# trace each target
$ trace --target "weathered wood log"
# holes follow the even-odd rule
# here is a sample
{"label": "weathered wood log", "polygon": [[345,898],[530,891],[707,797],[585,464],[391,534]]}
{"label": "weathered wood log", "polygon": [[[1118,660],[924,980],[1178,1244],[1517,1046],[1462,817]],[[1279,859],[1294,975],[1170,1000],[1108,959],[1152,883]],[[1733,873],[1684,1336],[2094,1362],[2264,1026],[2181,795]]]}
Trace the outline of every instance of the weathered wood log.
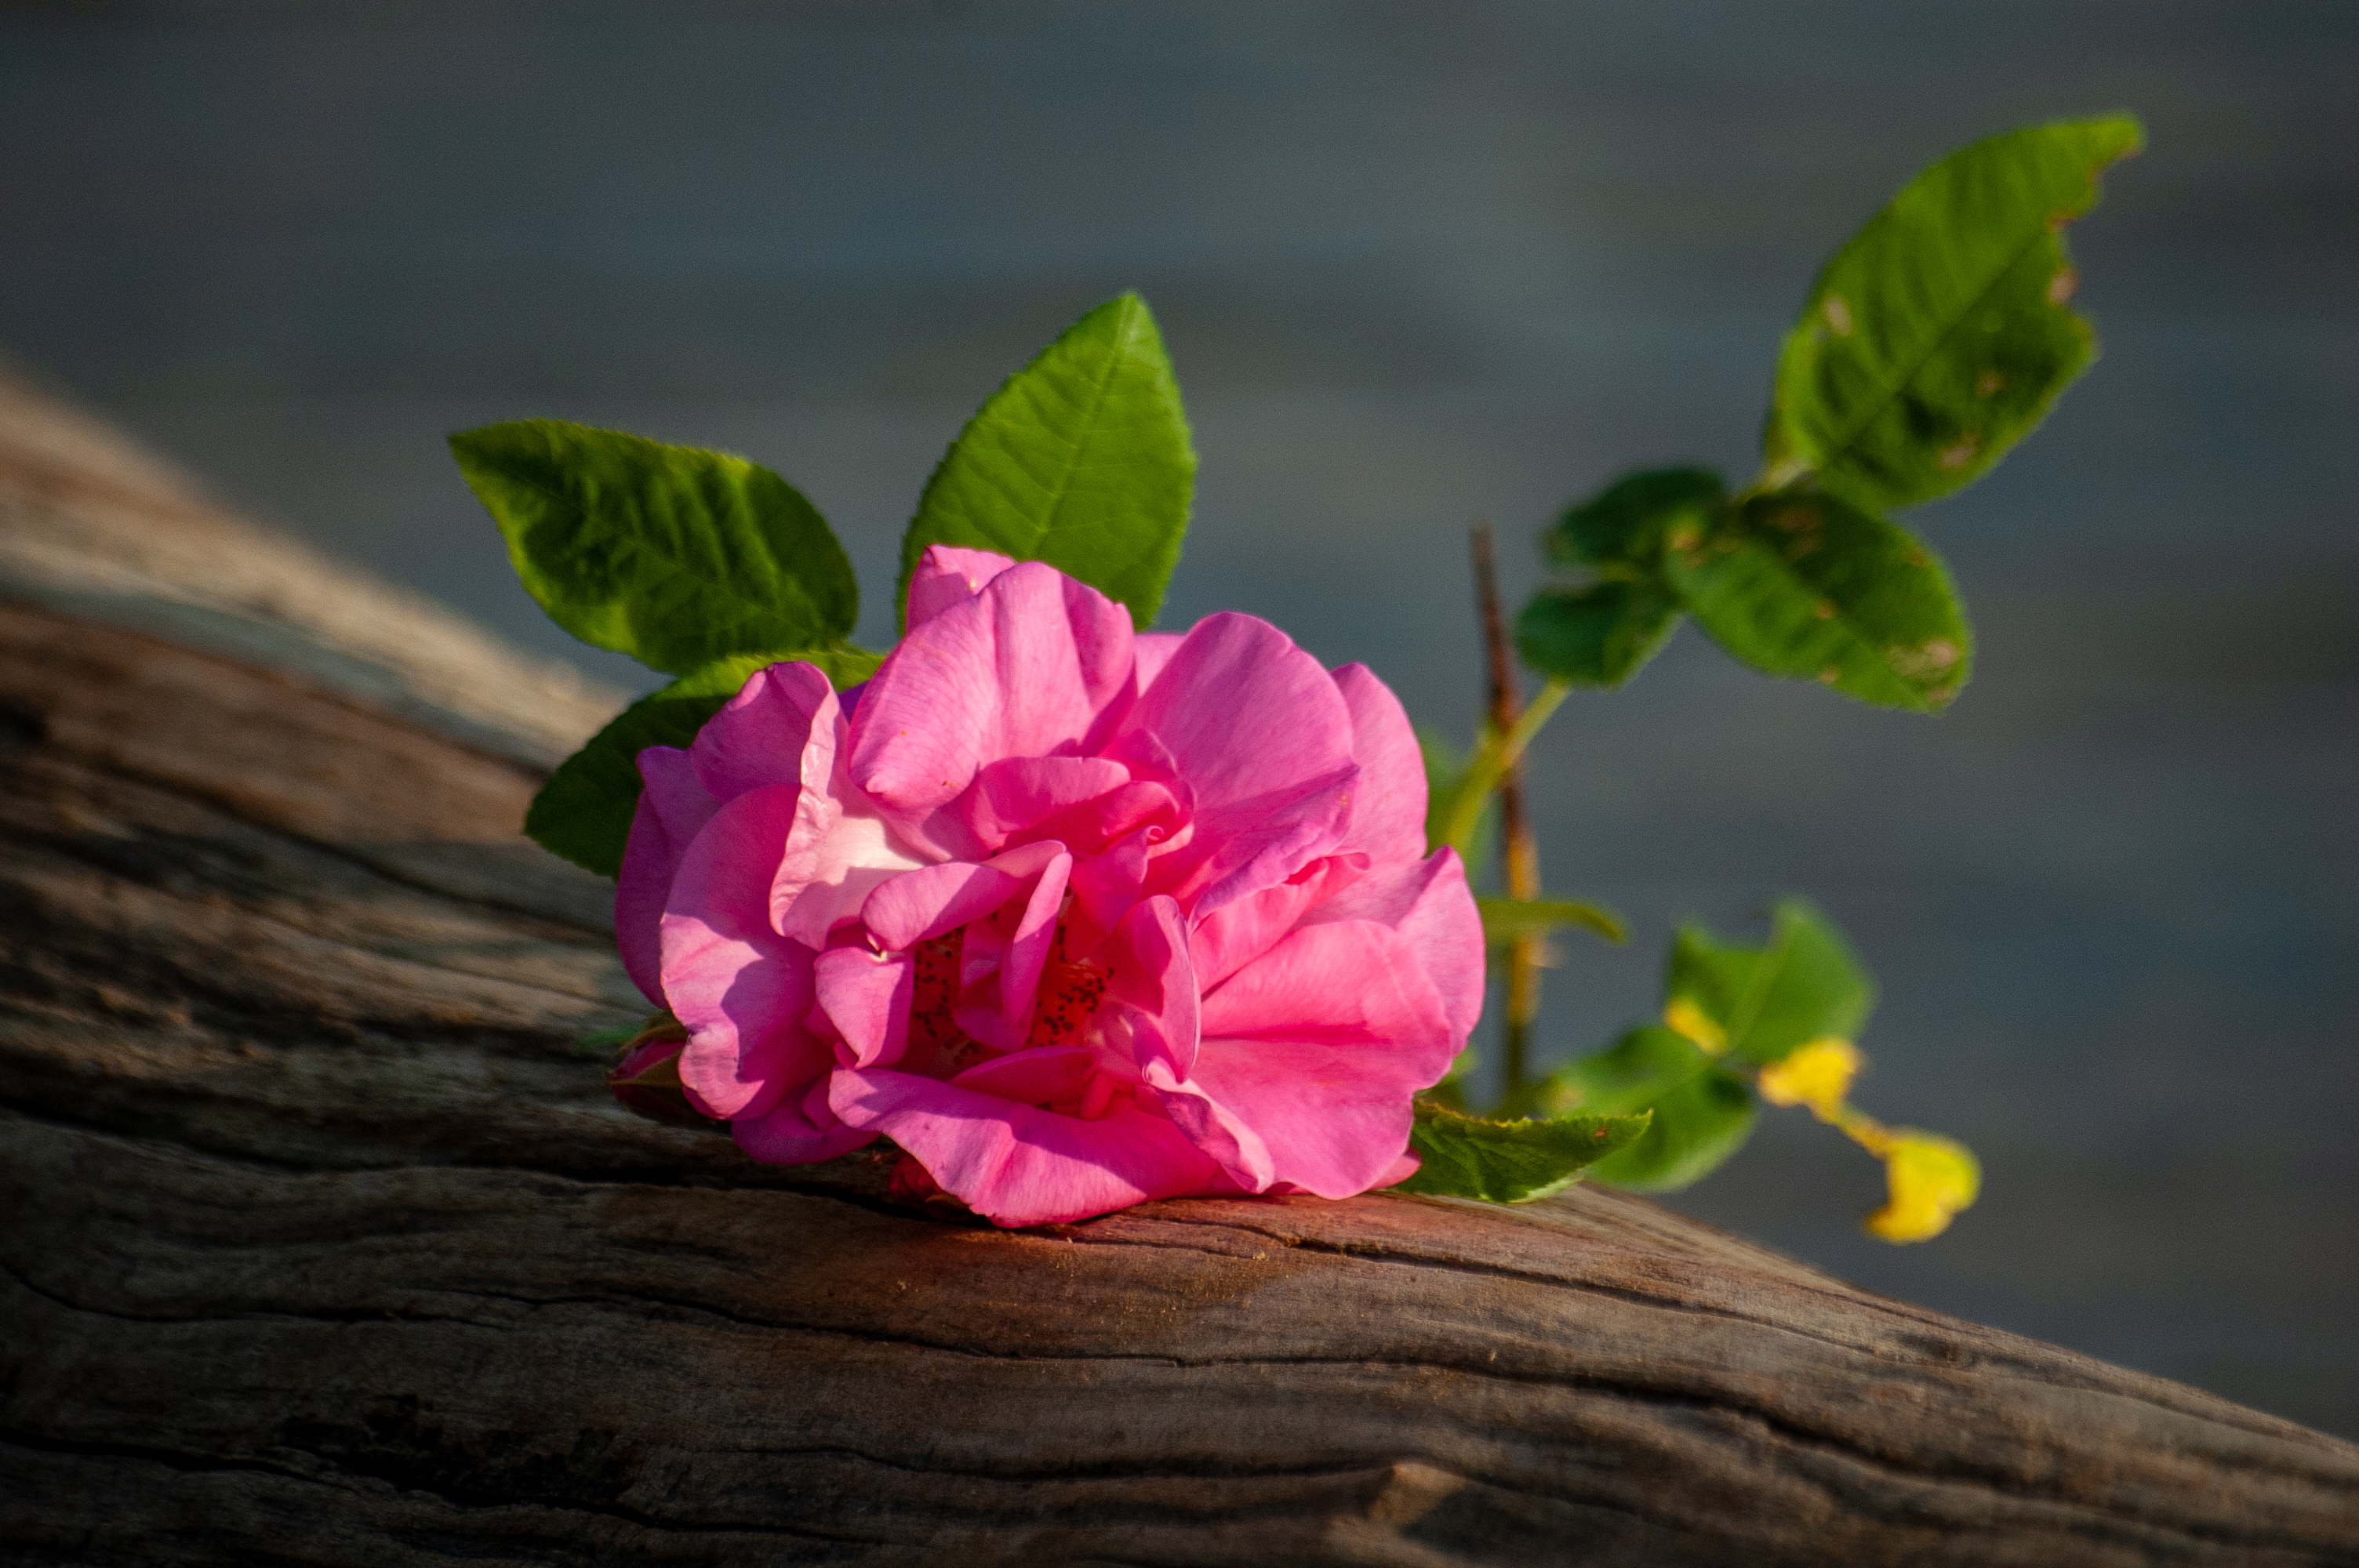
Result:
{"label": "weathered wood log", "polygon": [[[637,1010],[611,952],[603,887],[522,841],[516,826],[546,758],[598,717],[594,698],[242,524],[207,523],[257,562],[206,562],[184,527],[204,509],[45,401],[9,388],[0,409],[0,1555],[12,1563],[395,1564],[820,1562],[2319,1563],[2359,1562],[2359,1448],[2188,1389],[1875,1296],[1635,1198],[1588,1189],[1516,1210],[1422,1198],[1164,1202],[1093,1222],[1009,1233],[895,1207],[871,1155],[799,1170],[751,1164],[725,1140],[623,1115],[569,1042]],[[190,579],[206,570],[297,583],[291,611]],[[92,538],[147,563],[128,590]],[[337,622],[346,590],[372,617],[368,638]]]}

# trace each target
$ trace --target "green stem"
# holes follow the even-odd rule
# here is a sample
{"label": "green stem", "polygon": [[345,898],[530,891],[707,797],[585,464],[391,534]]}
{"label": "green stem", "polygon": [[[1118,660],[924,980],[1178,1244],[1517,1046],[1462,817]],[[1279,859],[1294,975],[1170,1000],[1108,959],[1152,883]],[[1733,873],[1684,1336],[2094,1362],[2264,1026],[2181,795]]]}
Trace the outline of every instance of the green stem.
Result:
{"label": "green stem", "polygon": [[1453,795],[1449,811],[1441,824],[1440,840],[1458,849],[1464,857],[1485,804],[1509,769],[1515,765],[1545,723],[1573,688],[1565,681],[1551,678],[1525,709],[1504,737],[1487,733]]}

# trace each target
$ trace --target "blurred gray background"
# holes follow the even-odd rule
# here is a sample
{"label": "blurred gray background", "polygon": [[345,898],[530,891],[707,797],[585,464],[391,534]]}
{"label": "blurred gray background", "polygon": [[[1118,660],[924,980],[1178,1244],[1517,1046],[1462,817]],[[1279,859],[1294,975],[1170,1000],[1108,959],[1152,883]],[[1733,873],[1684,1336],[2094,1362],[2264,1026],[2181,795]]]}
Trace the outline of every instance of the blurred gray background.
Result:
{"label": "blurred gray background", "polygon": [[1891,1249],[1855,1230],[1881,1186],[1875,1163],[1797,1112],[1773,1113],[1739,1159],[1674,1203],[1883,1291],[2059,1342],[2359,1437],[2359,7],[2249,3],[1408,5],[1016,4],[565,6],[454,4],[0,7],[0,344],[209,478],[223,496],[614,680],[648,685],[635,666],[579,648],[538,616],[441,447],[446,431],[496,418],[550,414],[740,450],[781,469],[831,515],[871,589],[863,628],[884,641],[896,539],[938,451],[995,384],[1091,303],[1134,286],[1157,308],[1188,395],[1202,463],[1196,522],[1165,623],[1234,606],[1270,617],[1328,661],[1370,661],[1425,723],[1463,734],[1479,688],[1463,540],[1473,517],[1499,524],[1517,595],[1536,576],[1529,538],[1558,507],[1633,465],[1700,459],[1747,478],[1775,346],[1818,261],[1919,166],[1961,142],[2029,119],[2131,107],[2153,135],[2073,237],[2105,356],[2044,428],[1982,485],[1910,519],[1951,560],[1983,637],[1974,686],[1939,720],[1877,711],[1743,672],[1690,632],[1627,690],[1574,698],[1538,748],[1536,795],[1551,889],[1607,899],[1635,919],[1627,950],[1570,942],[1541,1027],[1546,1059],[1588,1048],[1653,1003],[1664,935],[1682,914],[1745,930],[1768,894],[1807,892],[1847,925],[1886,987],[1860,1098],[1878,1114],[1960,1134],[1986,1162],[1986,1196],[1939,1241]]}

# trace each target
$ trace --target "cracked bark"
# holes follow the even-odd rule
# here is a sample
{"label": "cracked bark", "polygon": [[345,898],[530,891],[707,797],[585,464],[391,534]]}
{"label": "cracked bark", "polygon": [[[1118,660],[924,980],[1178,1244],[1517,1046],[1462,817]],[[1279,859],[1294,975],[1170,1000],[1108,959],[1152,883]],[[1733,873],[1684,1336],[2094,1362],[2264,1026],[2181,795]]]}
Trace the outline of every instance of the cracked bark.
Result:
{"label": "cracked bark", "polygon": [[[605,887],[540,855],[516,832],[540,767],[603,714],[596,696],[484,645],[210,509],[99,429],[17,386],[0,385],[0,1555],[11,1563],[473,1564],[798,1562],[2326,1563],[2359,1562],[2359,1449],[2201,1393],[1866,1293],[1639,1200],[1589,1189],[1516,1211],[1408,1197],[1158,1204],[1083,1225],[1014,1233],[937,1222],[887,1204],[875,1161],[766,1169],[718,1139],[622,1116],[569,1041],[636,1012],[605,932]],[[525,687],[551,695],[532,723],[500,728]]]}

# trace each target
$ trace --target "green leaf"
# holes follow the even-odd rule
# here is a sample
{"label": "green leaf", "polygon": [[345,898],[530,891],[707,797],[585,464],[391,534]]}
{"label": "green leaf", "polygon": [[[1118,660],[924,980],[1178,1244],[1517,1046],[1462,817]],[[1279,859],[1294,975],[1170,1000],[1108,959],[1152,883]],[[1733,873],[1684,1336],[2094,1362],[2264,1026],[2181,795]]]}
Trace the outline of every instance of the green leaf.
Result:
{"label": "green leaf", "polygon": [[1770,675],[1818,680],[1863,701],[1919,711],[1936,711],[1954,698],[1972,671],[1972,636],[1944,565],[1906,530],[1829,495],[1788,492],[1759,496],[1710,530],[1673,529],[1664,558],[1665,574],[1687,611],[1730,654]]}
{"label": "green leaf", "polygon": [[1544,587],[1520,611],[1516,629],[1519,654],[1529,668],[1582,687],[1621,685],[1663,646],[1679,622],[1679,602],[1661,579],[1659,566],[1665,536],[1676,525],[1699,533],[1710,527],[1727,502],[1725,487],[1718,474],[1701,468],[1680,468],[1627,474],[1585,503],[1569,509],[1543,538],[1544,552],[1555,566],[1586,579]]}
{"label": "green leaf", "polygon": [[1629,1147],[1591,1167],[1594,1178],[1615,1185],[1647,1191],[1674,1191],[1693,1184],[1734,1153],[1748,1138],[1759,1108],[1745,1081],[1723,1069],[1712,1066],[1652,1100],[1652,1121],[1645,1133]]}
{"label": "green leaf", "polygon": [[1668,528],[1683,519],[1705,526],[1728,500],[1725,485],[1719,473],[1703,468],[1686,467],[1636,472],[1619,479],[1592,499],[1568,510],[1543,537],[1543,550],[1553,565],[1565,571],[1585,567],[1629,566],[1650,575]]}
{"label": "green leaf", "polygon": [[1041,560],[1126,604],[1137,628],[1151,625],[1181,549],[1197,465],[1179,390],[1153,318],[1138,296],[1125,294],[1090,312],[998,390],[966,426],[929,480],[905,539],[897,600],[906,614],[908,584],[925,548],[939,544],[991,550],[1022,560]]}
{"label": "green leaf", "polygon": [[1516,649],[1525,664],[1538,673],[1582,687],[1611,687],[1623,684],[1668,643],[1679,622],[1679,601],[1658,583],[1607,580],[1579,588],[1547,588],[1535,594],[1519,613],[1516,624]]}
{"label": "green leaf", "polygon": [[1550,1115],[1579,1110],[1595,1114],[1625,1114],[1642,1110],[1712,1067],[1713,1059],[1686,1036],[1661,1026],[1643,1026],[1625,1033],[1612,1047],[1561,1065],[1536,1083],[1529,1096],[1531,1108]]}
{"label": "green leaf", "polygon": [[1582,1170],[1638,1141],[1647,1127],[1647,1118],[1580,1115],[1545,1119],[1486,1120],[1419,1100],[1409,1143],[1421,1161],[1419,1171],[1396,1186],[1397,1191],[1475,1197],[1500,1203],[1525,1203],[1560,1192],[1577,1179]]}
{"label": "green leaf", "polygon": [[602,876],[617,875],[642,786],[636,761],[641,750],[657,745],[687,748],[706,721],[733,697],[757,669],[777,663],[801,659],[818,665],[839,691],[869,678],[882,656],[857,649],[835,648],[796,653],[733,654],[706,665],[632,704],[554,772],[528,807],[525,831],[546,849]]}
{"label": "green leaf", "polygon": [[771,649],[825,646],[848,636],[857,618],[857,587],[847,557],[816,509],[779,476],[745,460],[556,420],[537,419],[486,427],[451,436],[451,447],[469,483],[497,522],[522,582],[554,620],[582,641],[631,655],[659,670],[680,675],[723,655]]}
{"label": "green leaf", "polygon": [[1617,946],[1626,940],[1626,933],[1620,919],[1609,910],[1586,903],[1548,899],[1527,901],[1478,895],[1476,902],[1488,945],[1505,946],[1527,936],[1541,935],[1567,926],[1580,926]]}
{"label": "green leaf", "polygon": [[1788,899],[1773,911],[1771,939],[1766,947],[1723,946],[1702,925],[1682,925],[1674,940],[1665,984],[1667,1009],[1685,1000],[1723,1033],[1725,1053],[1734,1059],[1762,1065],[1777,1062],[1799,1046],[1823,1036],[1854,1039],[1875,1004],[1875,987],[1837,929],[1806,902]]}
{"label": "green leaf", "polygon": [[1927,168],[1839,252],[1822,271],[1782,350],[1764,447],[1770,484],[1783,485],[1806,473],[1873,511],[1925,503],[1972,481],[2040,420],[2057,395],[2094,357],[2093,328],[2067,305],[2076,282],[2060,232],[2096,201],[2100,171],[2144,145],[2136,120],[2114,116],[2022,128],[1965,147]]}

